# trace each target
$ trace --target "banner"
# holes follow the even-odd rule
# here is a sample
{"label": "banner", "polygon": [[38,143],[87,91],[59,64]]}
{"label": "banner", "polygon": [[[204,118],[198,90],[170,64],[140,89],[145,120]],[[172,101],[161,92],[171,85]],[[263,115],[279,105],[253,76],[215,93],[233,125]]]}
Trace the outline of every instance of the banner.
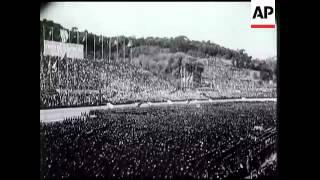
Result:
{"label": "banner", "polygon": [[81,44],[65,43],[53,41],[44,40],[44,55],[56,56],[61,57],[63,58],[65,55],[66,54],[68,58],[84,59],[84,46]]}

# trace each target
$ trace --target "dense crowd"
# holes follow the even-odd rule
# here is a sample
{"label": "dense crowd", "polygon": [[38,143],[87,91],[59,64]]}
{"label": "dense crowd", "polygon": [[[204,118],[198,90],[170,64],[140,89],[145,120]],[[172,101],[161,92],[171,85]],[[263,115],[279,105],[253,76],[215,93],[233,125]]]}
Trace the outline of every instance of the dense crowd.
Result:
{"label": "dense crowd", "polygon": [[138,101],[164,101],[166,98],[160,96],[160,91],[163,94],[167,94],[175,88],[168,82],[155,76],[149,72],[130,64],[126,62],[110,62],[99,60],[95,61],[86,59],[74,59],[45,56],[40,58],[40,108],[46,108],[72,106],[76,106],[106,104],[107,102],[118,103],[122,103]]}
{"label": "dense crowd", "polygon": [[[201,93],[193,90],[179,91],[169,82],[158,76],[153,75],[152,73],[130,63],[121,61],[117,62],[109,62],[105,60],[74,59],[46,56],[40,58],[40,108],[46,108],[93,105],[102,105],[110,102],[114,104],[135,102],[140,101],[162,101],[173,100],[202,99],[206,98]],[[213,77],[215,92],[206,92],[207,97],[217,98],[222,97],[276,97],[276,88],[250,80],[245,79],[247,76],[244,71],[235,70],[235,68],[226,66],[217,60],[210,70],[206,69]]]}
{"label": "dense crowd", "polygon": [[276,103],[258,103],[251,103],[201,104],[201,108],[195,105],[188,105],[125,109],[97,110],[76,118],[71,118],[61,122],[40,124],[41,146],[41,177],[44,179],[72,177],[96,177],[113,178],[136,177],[165,178],[186,177],[219,179],[229,177],[265,176],[274,175],[276,165],[267,166],[261,169],[261,165],[275,152]]}
{"label": "dense crowd", "polygon": [[207,91],[206,95],[213,98],[224,97],[257,97],[265,98],[268,97],[277,97],[276,88],[276,84],[271,84],[268,82],[264,82],[250,77],[250,70],[246,69],[240,69],[230,66],[232,65],[226,65],[221,59],[216,59],[210,64],[210,68],[205,68],[204,76],[212,76],[211,78],[207,78],[207,82],[209,83],[213,82],[213,86],[214,92]]}

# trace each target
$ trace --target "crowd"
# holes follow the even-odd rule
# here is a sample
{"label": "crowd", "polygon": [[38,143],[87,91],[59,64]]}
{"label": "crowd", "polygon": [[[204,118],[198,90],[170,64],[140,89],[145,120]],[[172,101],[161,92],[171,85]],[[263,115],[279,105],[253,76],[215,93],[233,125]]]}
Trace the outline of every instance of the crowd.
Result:
{"label": "crowd", "polygon": [[97,89],[101,88],[103,82],[100,81],[101,79],[99,75],[103,67],[103,61],[99,62],[100,61],[93,61],[85,59],[76,59],[64,58],[48,56],[44,56],[40,62],[40,80],[41,90],[56,89]]}
{"label": "crowd", "polygon": [[263,176],[273,175],[275,170],[271,165],[261,170],[261,164],[275,151],[276,123],[276,116],[275,103],[258,103],[251,103],[201,104],[201,108],[191,105],[122,109],[102,110],[93,111],[80,117],[67,119],[61,122],[40,124],[41,146],[41,176],[45,179],[72,177],[89,177],[118,178],[133,177],[168,178],[183,177],[220,179],[230,177],[242,178],[250,175]]}
{"label": "crowd", "polygon": [[207,83],[213,83],[214,92],[206,92],[206,95],[213,98],[224,97],[249,97],[247,98],[254,97],[260,97],[264,98],[269,97],[273,97],[273,98],[277,96],[276,89],[276,84],[270,84],[254,78],[250,76],[250,70],[244,69],[239,69],[231,66],[226,65],[222,60],[217,59],[210,64],[210,68],[205,68],[204,76],[212,76],[212,78],[207,78]]}
{"label": "crowd", "polygon": [[45,108],[68,107],[87,106],[100,105],[107,100],[105,96],[101,95],[101,93],[93,92],[84,92],[86,91],[79,92],[65,91],[61,91],[59,92],[40,92],[40,108],[43,109]]}
{"label": "crowd", "polygon": [[168,82],[160,78],[155,76],[149,72],[130,64],[126,62],[110,62],[99,60],[95,61],[86,59],[74,59],[45,56],[40,58],[40,108],[64,107],[69,106],[80,106],[106,104],[107,102],[116,103],[124,103],[138,101],[163,101],[166,99],[162,95],[174,90],[174,87]]}
{"label": "crowd", "polygon": [[[115,104],[136,102],[139,101],[164,101],[169,100],[204,99],[205,97],[200,92],[188,90],[186,91],[176,91],[176,89],[170,82],[152,74],[152,73],[127,62],[109,62],[101,60],[83,59],[74,59],[46,56],[40,56],[40,109],[47,108],[94,105],[102,105],[108,102]],[[206,92],[206,96],[214,98],[225,97],[276,97],[276,88],[273,86],[246,79],[246,72],[237,70],[235,68],[226,66],[217,60],[213,66],[204,70],[212,74],[213,78],[215,92]]]}

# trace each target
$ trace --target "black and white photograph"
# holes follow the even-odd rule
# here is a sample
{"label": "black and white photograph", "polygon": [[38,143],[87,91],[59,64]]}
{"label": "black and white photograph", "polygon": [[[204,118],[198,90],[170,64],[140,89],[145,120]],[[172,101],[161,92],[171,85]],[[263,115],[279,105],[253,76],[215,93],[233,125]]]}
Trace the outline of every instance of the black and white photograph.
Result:
{"label": "black and white photograph", "polygon": [[251,25],[252,11],[250,2],[237,2],[51,2],[40,8],[40,179],[150,179],[174,179],[179,178],[202,179],[278,179],[278,160],[277,77],[278,71],[277,64],[277,24],[255,28]]}

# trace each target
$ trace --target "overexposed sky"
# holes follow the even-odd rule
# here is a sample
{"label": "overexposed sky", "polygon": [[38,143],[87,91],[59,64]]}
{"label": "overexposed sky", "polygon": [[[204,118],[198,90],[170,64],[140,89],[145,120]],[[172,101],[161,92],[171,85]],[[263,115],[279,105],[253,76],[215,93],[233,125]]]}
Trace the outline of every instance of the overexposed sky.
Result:
{"label": "overexposed sky", "polygon": [[210,41],[231,49],[245,49],[247,53],[255,58],[264,58],[277,55],[276,29],[251,29],[250,24],[250,2],[56,2],[50,4],[44,9],[40,10],[40,21],[44,18],[59,23],[66,28],[77,27],[81,31],[86,29],[90,32],[100,35],[111,36],[123,35],[127,36],[146,37],[150,36],[157,37],[175,37],[181,35],[185,35],[191,40]]}

